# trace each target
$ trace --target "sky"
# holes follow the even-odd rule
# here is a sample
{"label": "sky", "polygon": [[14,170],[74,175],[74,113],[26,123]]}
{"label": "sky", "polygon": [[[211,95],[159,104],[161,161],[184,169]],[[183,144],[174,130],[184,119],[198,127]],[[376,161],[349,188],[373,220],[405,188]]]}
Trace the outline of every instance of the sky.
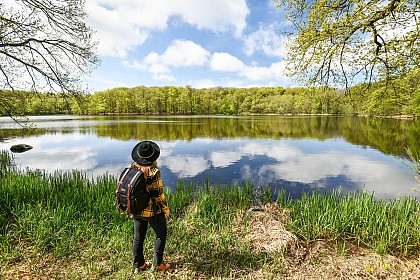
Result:
{"label": "sky", "polygon": [[94,38],[98,43],[97,50],[101,63],[86,80],[90,91],[101,91],[117,87],[156,86],[190,86],[194,88],[272,86],[293,86],[293,82],[284,74],[285,44],[287,40],[283,34],[291,24],[285,20],[282,8],[276,8],[274,0],[173,0],[169,1],[159,0],[87,0],[85,8],[88,15],[86,22],[95,32]]}

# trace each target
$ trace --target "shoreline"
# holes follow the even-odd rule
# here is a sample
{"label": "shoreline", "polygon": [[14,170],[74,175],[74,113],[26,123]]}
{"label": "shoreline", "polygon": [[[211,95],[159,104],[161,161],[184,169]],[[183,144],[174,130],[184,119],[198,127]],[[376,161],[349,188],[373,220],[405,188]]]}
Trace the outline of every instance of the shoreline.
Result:
{"label": "shoreline", "polygon": [[[18,116],[18,118],[32,117],[51,116],[205,116],[214,117],[221,116],[219,117],[250,116],[283,116],[287,117],[294,116],[323,116],[346,117],[354,117],[377,118],[385,118],[405,120],[415,120],[420,117],[416,115],[374,115],[352,114],[340,114],[316,113],[312,114],[300,113],[293,114],[289,113],[284,114],[274,113],[252,113],[230,114],[201,114],[179,113],[140,113],[103,113],[101,114],[44,114],[32,115]],[[11,117],[6,115],[2,115],[1,117]]]}

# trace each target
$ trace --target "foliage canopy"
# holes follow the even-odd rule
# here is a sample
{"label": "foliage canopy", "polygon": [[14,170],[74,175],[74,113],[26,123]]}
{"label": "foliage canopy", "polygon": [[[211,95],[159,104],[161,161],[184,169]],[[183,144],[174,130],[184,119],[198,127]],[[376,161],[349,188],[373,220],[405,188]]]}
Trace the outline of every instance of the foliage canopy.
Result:
{"label": "foliage canopy", "polygon": [[341,85],[347,87],[352,84],[363,81],[369,83],[373,80],[383,80],[390,81],[397,77],[401,77],[420,66],[420,26],[419,22],[420,12],[420,2],[416,0],[322,0],[318,1],[308,0],[275,0],[278,7],[284,7],[286,11],[286,17],[292,23],[291,42],[288,46],[288,73],[292,76],[296,76],[299,80],[318,85]]}
{"label": "foliage canopy", "polygon": [[[348,94],[336,89],[316,88],[293,88],[271,87],[247,88],[220,88],[198,89],[187,87],[168,86],[164,87],[153,87],[115,88],[81,96],[83,98],[60,100],[49,94],[38,94],[38,98],[31,98],[32,92],[16,91],[10,94],[22,115],[67,114],[110,115],[127,115],[136,114],[147,115],[151,114],[212,115],[216,114],[231,115],[256,114],[281,114],[286,115],[309,114],[367,115],[376,116],[394,116],[399,115],[420,116],[420,69],[409,73],[406,77],[394,80],[392,88],[387,86],[385,82],[372,83],[368,94],[365,90],[365,84],[359,84],[349,89]],[[0,108],[0,115],[8,114]]]}

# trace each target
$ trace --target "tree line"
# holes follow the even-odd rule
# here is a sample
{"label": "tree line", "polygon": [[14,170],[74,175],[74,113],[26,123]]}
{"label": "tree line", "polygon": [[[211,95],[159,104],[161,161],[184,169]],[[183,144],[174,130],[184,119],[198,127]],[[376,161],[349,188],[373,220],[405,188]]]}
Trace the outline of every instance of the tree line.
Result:
{"label": "tree line", "polygon": [[[77,96],[64,94],[39,93],[37,94],[25,91],[3,92],[2,98],[8,98],[10,103],[15,104],[15,115],[79,114],[84,115],[133,114],[190,114],[211,115],[215,114],[230,115],[253,114],[326,114],[349,115],[373,115],[378,116],[401,115],[420,116],[420,68],[406,76],[390,82],[385,81],[371,84],[359,84],[351,88],[346,92],[331,88],[313,88],[297,87],[293,88],[273,87],[245,88],[218,88],[196,89],[189,86],[183,87],[170,86],[160,87],[152,87],[140,86],[132,88],[116,88]],[[4,110],[0,112],[3,116],[9,113]]]}

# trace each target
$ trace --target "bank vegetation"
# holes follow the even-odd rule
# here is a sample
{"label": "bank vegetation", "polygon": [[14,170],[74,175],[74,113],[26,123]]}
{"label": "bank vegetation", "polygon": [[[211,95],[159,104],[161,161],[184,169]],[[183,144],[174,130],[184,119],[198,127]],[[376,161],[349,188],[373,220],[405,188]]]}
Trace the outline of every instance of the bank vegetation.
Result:
{"label": "bank vegetation", "polygon": [[[347,279],[387,278],[414,279],[420,275],[420,201],[407,197],[387,201],[375,199],[373,195],[364,192],[344,194],[337,190],[330,193],[305,193],[298,199],[290,199],[285,192],[272,193],[269,188],[257,189],[249,184],[230,186],[195,185],[179,182],[175,189],[165,189],[172,213],[168,223],[169,236],[164,258],[173,266],[168,273],[153,273],[148,271],[138,276],[132,275],[131,258],[132,222],[124,216],[119,215],[114,206],[115,177],[107,175],[91,178],[78,171],[48,173],[37,170],[20,170],[14,167],[9,152],[1,152],[0,225],[0,277],[7,279],[153,279],[157,278],[198,279],[319,279],[324,277]],[[148,260],[152,259],[154,236],[150,230],[146,239],[145,254]]]}

